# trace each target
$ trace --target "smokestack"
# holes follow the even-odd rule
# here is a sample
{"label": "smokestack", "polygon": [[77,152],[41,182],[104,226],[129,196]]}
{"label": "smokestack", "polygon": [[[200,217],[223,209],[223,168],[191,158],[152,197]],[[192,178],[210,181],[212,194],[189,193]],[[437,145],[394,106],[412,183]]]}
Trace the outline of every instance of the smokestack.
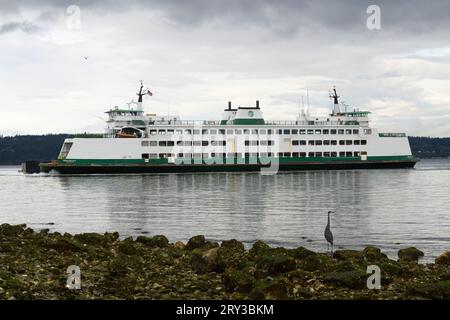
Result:
{"label": "smokestack", "polygon": [[259,100],[256,100],[256,108],[259,109]]}
{"label": "smokestack", "polygon": [[228,110],[231,110],[231,101],[229,101],[228,104]]}

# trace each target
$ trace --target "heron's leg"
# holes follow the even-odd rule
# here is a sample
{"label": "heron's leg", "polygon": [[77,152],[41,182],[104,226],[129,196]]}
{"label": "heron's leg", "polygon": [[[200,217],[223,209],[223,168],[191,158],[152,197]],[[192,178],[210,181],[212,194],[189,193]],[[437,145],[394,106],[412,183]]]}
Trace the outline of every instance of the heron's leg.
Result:
{"label": "heron's leg", "polygon": [[327,254],[329,251],[329,243],[327,241]]}

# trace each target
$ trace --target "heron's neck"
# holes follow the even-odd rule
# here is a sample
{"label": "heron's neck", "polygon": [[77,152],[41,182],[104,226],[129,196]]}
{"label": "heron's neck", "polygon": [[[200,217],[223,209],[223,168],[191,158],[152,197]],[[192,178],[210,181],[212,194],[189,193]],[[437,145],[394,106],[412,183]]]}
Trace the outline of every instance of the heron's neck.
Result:
{"label": "heron's neck", "polygon": [[330,214],[328,214],[328,225],[330,225]]}

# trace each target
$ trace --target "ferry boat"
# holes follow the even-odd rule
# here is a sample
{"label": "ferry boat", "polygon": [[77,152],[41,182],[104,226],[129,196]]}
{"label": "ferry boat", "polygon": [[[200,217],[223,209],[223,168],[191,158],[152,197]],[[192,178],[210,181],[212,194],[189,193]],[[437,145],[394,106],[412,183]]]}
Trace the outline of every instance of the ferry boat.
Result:
{"label": "ferry boat", "polygon": [[127,107],[115,107],[105,112],[108,116],[106,133],[103,137],[75,138],[65,140],[57,160],[40,164],[41,171],[46,172],[54,171],[64,174],[135,174],[198,172],[259,171],[266,173],[282,171],[309,170],[353,169],[413,168],[417,161],[412,155],[408,139],[405,133],[391,132],[380,132],[369,124],[369,111],[362,111],[355,109],[348,111],[346,106],[341,102],[335,88],[329,93],[334,105],[331,112],[327,117],[311,117],[304,107],[294,121],[272,121],[264,119],[259,101],[253,106],[239,107],[233,108],[229,101],[220,121],[184,121],[176,116],[159,116],[145,113],[142,105],[144,96],[153,94],[140,83],[137,102],[132,101]]}

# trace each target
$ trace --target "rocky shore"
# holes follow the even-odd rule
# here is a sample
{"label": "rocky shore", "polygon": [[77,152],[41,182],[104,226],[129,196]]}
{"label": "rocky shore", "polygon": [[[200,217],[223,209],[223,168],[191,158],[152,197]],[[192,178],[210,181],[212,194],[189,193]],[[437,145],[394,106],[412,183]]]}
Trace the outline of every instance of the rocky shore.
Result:
{"label": "rocky shore", "polygon": [[[0,299],[450,299],[450,252],[445,252],[437,258],[434,264],[419,264],[418,260],[424,253],[414,248],[406,248],[399,251],[399,261],[391,260],[376,247],[367,247],[362,251],[338,250],[331,256],[325,253],[317,253],[301,247],[295,249],[273,248],[258,240],[249,251],[237,240],[224,241],[220,244],[206,241],[204,236],[193,237],[185,244],[181,242],[170,243],[165,236],[143,237],[119,239],[119,233],[107,233],[103,234],[87,233],[74,235],[55,233],[44,230],[37,232],[23,225],[13,225],[2,224],[0,228]],[[81,273],[81,289],[67,288],[67,268],[72,265],[79,266]],[[366,271],[369,265],[379,266],[381,273],[381,289],[367,289],[367,278],[372,275]]]}

